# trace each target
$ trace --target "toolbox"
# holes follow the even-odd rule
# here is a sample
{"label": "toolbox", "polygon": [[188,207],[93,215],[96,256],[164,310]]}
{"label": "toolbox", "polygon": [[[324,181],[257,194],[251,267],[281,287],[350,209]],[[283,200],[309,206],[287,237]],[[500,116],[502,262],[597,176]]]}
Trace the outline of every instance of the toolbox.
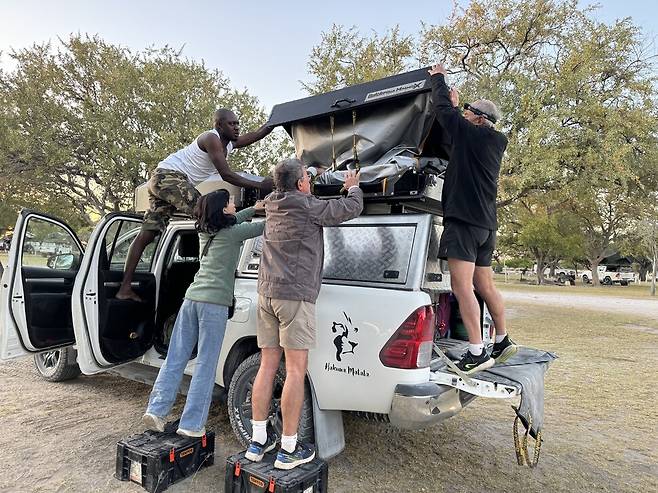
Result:
{"label": "toolbox", "polygon": [[328,491],[328,466],[326,462],[317,458],[308,463],[300,465],[290,470],[275,469],[273,465],[276,457],[274,453],[266,454],[261,462],[254,463],[244,458],[244,452],[232,456],[227,459],[225,481],[225,493],[324,493]]}
{"label": "toolbox", "polygon": [[143,433],[126,438],[117,443],[116,468],[116,478],[123,481],[132,481],[139,484],[151,493],[158,493],[163,491],[173,484],[187,477],[195,474],[199,469],[212,465],[214,461],[215,433],[209,430],[202,438],[194,438],[177,435],[174,430],[168,427],[165,432],[159,432],[148,430]]}

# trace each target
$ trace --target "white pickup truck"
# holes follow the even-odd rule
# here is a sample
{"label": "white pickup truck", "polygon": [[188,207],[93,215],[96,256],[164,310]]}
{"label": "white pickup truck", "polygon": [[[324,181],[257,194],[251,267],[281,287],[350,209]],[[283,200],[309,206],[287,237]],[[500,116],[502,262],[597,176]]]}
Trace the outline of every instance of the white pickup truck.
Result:
{"label": "white pickup truck", "polygon": [[[402,159],[396,158],[397,177],[361,184],[366,192],[366,205],[363,216],[336,227],[325,228],[325,256],[322,287],[317,302],[317,348],[310,352],[306,395],[299,433],[302,439],[314,439],[321,457],[332,457],[344,448],[342,412],[350,411],[403,428],[422,428],[456,415],[476,397],[507,399],[520,395],[519,388],[475,377],[468,384],[448,369],[433,351],[433,342],[445,347],[455,344],[443,331],[443,303],[450,303],[450,281],[445,262],[437,260],[437,247],[441,232],[440,205],[433,199],[440,191],[442,176],[430,170],[432,158],[423,173],[416,166],[399,170]],[[115,299],[122,275],[126,248],[141,225],[141,216],[128,213],[110,213],[98,223],[84,250],[74,231],[57,218],[26,209],[18,217],[8,263],[0,287],[0,361],[34,354],[37,368],[46,379],[55,381],[109,371],[143,382],[152,382],[166,354],[171,327],[186,290],[198,268],[198,239],[191,220],[173,220],[162,236],[144,252],[132,285],[145,303]],[[216,377],[218,395],[225,399],[229,418],[238,439],[245,445],[251,434],[251,387],[261,358],[256,343],[256,288],[259,265],[260,238],[245,242],[236,273],[235,296],[237,301],[233,318],[228,323]],[[415,82],[407,98],[426,127],[418,133],[419,147],[429,132],[436,130],[433,118],[426,118],[428,91],[425,69],[387,79],[346,95],[339,91],[327,98],[328,106],[357,98],[390,86],[398,108],[405,100],[403,86]],[[68,237],[69,253],[46,264],[35,264],[35,257],[23,253],[32,229],[50,229]],[[279,399],[285,368],[281,367],[270,417],[277,431],[281,427]],[[301,134],[304,129],[284,122],[298,144],[305,142],[301,155],[313,146]],[[491,318],[483,305],[482,328],[485,341],[490,341],[493,329]],[[353,106],[342,128],[365,135],[367,127],[354,127]],[[345,153],[351,153],[353,137],[351,131],[343,134]],[[316,186],[316,194],[330,194],[334,185]],[[195,359],[190,360],[185,374],[192,375]],[[365,124],[372,106],[363,106]]]}
{"label": "white pickup truck", "polygon": [[[619,284],[625,286],[636,281],[635,274],[630,267],[620,266],[614,266],[598,265],[598,274],[599,282],[604,285],[608,285]],[[583,283],[587,284],[592,282],[592,274],[591,270],[580,271],[579,274]]]}

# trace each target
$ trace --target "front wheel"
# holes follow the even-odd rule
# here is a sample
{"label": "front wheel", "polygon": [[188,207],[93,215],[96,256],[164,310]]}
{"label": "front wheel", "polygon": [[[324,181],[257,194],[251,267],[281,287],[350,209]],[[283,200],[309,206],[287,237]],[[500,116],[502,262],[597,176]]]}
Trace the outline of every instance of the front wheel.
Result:
{"label": "front wheel", "polygon": [[80,368],[76,362],[76,351],[72,348],[62,348],[51,351],[41,353],[34,355],[34,361],[36,369],[40,376],[46,380],[54,382],[64,381],[73,379],[81,374]]}
{"label": "front wheel", "polygon": [[588,276],[583,274],[582,279],[583,284],[588,284],[590,282]]}
{"label": "front wheel", "polygon": [[[251,440],[252,432],[252,394],[253,384],[260,365],[261,355],[259,352],[245,359],[238,367],[232,377],[229,387],[227,402],[227,408],[231,425],[236,436],[242,445],[246,447]],[[281,397],[285,378],[285,366],[282,361],[275,376],[271,407],[268,418],[278,438],[282,433]],[[314,442],[314,431],[312,399],[309,385],[307,381],[304,386],[304,398],[298,431],[298,440],[305,443]]]}
{"label": "front wheel", "polygon": [[606,276],[603,280],[603,284],[606,285],[612,285],[612,279],[608,276]]}

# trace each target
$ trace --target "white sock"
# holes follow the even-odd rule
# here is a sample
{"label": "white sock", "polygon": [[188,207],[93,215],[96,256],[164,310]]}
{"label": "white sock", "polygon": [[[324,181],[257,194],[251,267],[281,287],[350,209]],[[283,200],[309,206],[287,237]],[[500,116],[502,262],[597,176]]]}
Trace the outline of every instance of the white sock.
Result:
{"label": "white sock", "polygon": [[282,435],[281,440],[281,448],[286,451],[290,453],[294,452],[297,442],[297,434],[290,436],[288,436]]}
{"label": "white sock", "polygon": [[469,351],[472,355],[477,356],[481,355],[483,351],[484,347],[484,343],[474,344],[470,344],[469,342]]}
{"label": "white sock", "polygon": [[502,342],[507,335],[505,332],[504,334],[500,335],[496,334],[495,339],[495,343],[499,343]]}
{"label": "white sock", "polygon": [[266,444],[267,438],[267,432],[266,430],[267,420],[262,421],[258,421],[252,420],[252,427],[253,431],[252,436],[252,441],[258,442],[262,445]]}

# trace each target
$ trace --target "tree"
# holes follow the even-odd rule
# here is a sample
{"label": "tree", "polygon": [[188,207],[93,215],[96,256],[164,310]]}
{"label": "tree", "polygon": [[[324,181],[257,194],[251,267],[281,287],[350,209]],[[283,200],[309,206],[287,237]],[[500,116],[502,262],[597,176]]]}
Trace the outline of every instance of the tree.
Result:
{"label": "tree", "polygon": [[643,242],[652,260],[652,280],[650,294],[655,297],[656,293],[656,278],[658,274],[658,217],[654,215],[654,217],[646,221],[642,224],[643,236]]}
{"label": "tree", "polygon": [[658,258],[658,193],[653,195],[653,202],[647,207],[642,215],[636,219],[622,247],[624,252],[635,257],[636,261],[640,267],[640,280],[645,281],[647,270],[652,272],[651,296],[655,296],[656,290],[656,273]]}
{"label": "tree", "polygon": [[323,33],[320,44],[314,47],[307,65],[310,75],[314,78],[313,82],[301,84],[311,94],[317,94],[360,83],[381,78],[403,72],[409,68],[414,45],[412,36],[402,36],[398,26],[390,29],[382,36],[373,32],[370,37],[363,37],[355,27],[348,28],[334,24],[328,33]]}
{"label": "tree", "polygon": [[534,257],[537,268],[537,284],[544,284],[544,271],[547,266],[552,266],[553,271],[559,260],[566,259],[571,261],[583,255],[583,238],[574,226],[574,218],[564,210],[554,210],[539,201],[531,204],[524,200],[518,213],[520,217],[515,222],[517,229],[515,241],[523,249]]}
{"label": "tree", "polygon": [[[210,128],[215,107],[222,106],[234,109],[240,117],[243,129],[253,129],[263,123],[266,117],[256,98],[244,91],[232,90],[227,79],[218,71],[210,71],[201,63],[184,58],[180,52],[167,47],[134,53],[126,48],[110,44],[95,36],[74,35],[59,44],[57,50],[49,43],[10,53],[17,65],[15,71],[0,74],[0,94],[3,104],[0,114],[0,197],[16,208],[31,205],[89,227],[106,212],[131,208],[134,187],[147,180],[149,171],[168,154],[186,145],[201,132]],[[281,155],[281,138],[269,138],[232,155],[231,164],[234,168],[266,172]]]}
{"label": "tree", "polygon": [[627,18],[609,26],[595,21],[590,16],[592,8],[578,9],[578,1],[518,0],[475,0],[465,9],[456,8],[447,26],[424,26],[421,44],[421,60],[426,63],[442,58],[454,69],[451,79],[471,98],[481,95],[498,102],[505,114],[501,127],[511,140],[501,171],[499,205],[504,206],[530,194],[562,190],[577,181],[587,181],[594,187],[601,181],[591,181],[604,175],[608,181],[623,181],[636,176],[627,159],[634,153],[641,152],[642,144],[652,132],[652,97],[655,80],[652,56],[644,49],[640,30]]}
{"label": "tree", "polygon": [[650,261],[652,275],[652,279],[650,291],[651,296],[656,296],[656,278],[658,274],[658,210],[656,210],[653,215],[639,222],[637,226],[637,231],[639,234],[639,246]]}
{"label": "tree", "polygon": [[[446,25],[423,25],[416,41],[404,37],[416,59],[424,66],[442,60],[450,68],[449,83],[458,88],[466,102],[483,96],[498,103],[504,115],[499,127],[509,137],[509,145],[501,167],[498,201],[499,211],[526,198],[533,199],[556,192],[582,224],[578,229],[587,233],[602,232],[600,225],[607,222],[616,229],[599,238],[598,246],[590,245],[590,261],[600,257],[601,249],[621,235],[628,219],[640,211],[642,198],[656,189],[656,85],[655,54],[644,43],[641,30],[627,18],[608,25],[594,20],[592,13],[595,7],[579,8],[577,0],[472,0],[465,9],[457,6]],[[389,37],[362,38],[351,31],[335,25],[312,54],[309,65],[317,81],[308,90],[325,90],[371,79],[410,67],[412,63],[391,63],[405,58],[381,56],[377,59],[365,56],[363,46],[374,40],[379,41],[381,53],[396,52],[396,42]],[[605,202],[616,202],[612,209],[605,207]],[[503,228],[506,215],[501,214]]]}

